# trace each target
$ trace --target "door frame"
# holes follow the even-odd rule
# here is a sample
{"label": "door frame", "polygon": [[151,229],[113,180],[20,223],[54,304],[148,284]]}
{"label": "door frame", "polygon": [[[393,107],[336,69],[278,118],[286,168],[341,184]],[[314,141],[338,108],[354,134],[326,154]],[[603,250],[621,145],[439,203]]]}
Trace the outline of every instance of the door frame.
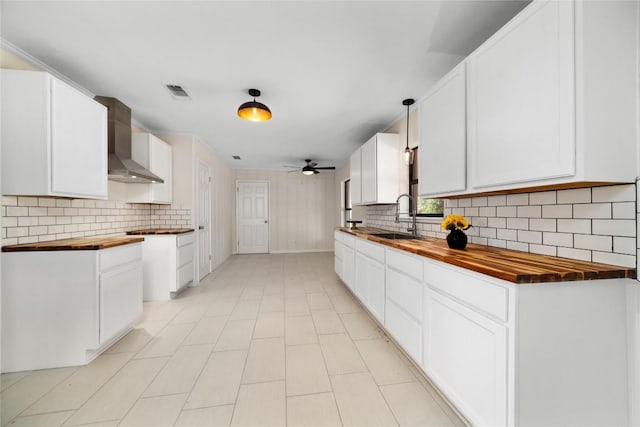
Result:
{"label": "door frame", "polygon": [[207,243],[209,254],[209,265],[207,274],[211,273],[213,263],[212,234],[212,190],[212,182],[211,169],[210,165],[201,159],[197,157],[196,162],[195,180],[196,184],[195,193],[195,207],[194,218],[196,238],[196,267],[195,276],[199,283],[202,278],[207,277],[205,273],[201,278],[200,274],[201,268],[200,261],[201,257],[200,250],[200,233],[198,228],[200,204],[201,204],[200,196],[199,177],[201,168],[205,168],[207,170],[209,178],[208,189],[209,196],[208,217],[209,215],[208,222],[209,231],[207,235]]}
{"label": "door frame", "polygon": [[249,179],[236,179],[235,184],[236,193],[235,194],[235,253],[240,255],[239,248],[239,200],[238,196],[239,194],[239,184],[244,183],[266,183],[267,187],[268,207],[268,220],[267,253],[271,253],[271,228],[272,224],[271,220],[272,216],[271,189],[271,180]]}

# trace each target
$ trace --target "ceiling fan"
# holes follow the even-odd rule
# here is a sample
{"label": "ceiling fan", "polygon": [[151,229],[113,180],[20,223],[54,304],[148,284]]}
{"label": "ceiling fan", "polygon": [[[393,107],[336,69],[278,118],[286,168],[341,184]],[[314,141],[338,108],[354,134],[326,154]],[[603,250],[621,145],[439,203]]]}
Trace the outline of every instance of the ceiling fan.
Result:
{"label": "ceiling fan", "polygon": [[[305,159],[306,165],[304,166],[300,169],[303,175],[312,175],[320,173],[320,170],[334,170],[337,168],[334,166],[329,166],[319,167],[317,162],[314,162],[310,159]],[[297,165],[295,168],[298,169]]]}

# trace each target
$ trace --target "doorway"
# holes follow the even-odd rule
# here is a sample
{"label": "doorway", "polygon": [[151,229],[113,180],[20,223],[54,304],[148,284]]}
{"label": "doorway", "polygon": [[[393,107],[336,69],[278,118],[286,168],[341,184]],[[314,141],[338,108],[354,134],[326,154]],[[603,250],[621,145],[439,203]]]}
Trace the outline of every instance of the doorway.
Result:
{"label": "doorway", "polygon": [[210,193],[211,183],[210,170],[208,165],[201,161],[198,161],[198,179],[197,202],[197,226],[198,262],[198,278],[201,279],[211,272],[212,259],[211,242],[211,228],[210,224],[211,200]]}
{"label": "doorway", "polygon": [[236,204],[237,253],[242,254],[269,253],[269,182],[263,181],[237,181]]}

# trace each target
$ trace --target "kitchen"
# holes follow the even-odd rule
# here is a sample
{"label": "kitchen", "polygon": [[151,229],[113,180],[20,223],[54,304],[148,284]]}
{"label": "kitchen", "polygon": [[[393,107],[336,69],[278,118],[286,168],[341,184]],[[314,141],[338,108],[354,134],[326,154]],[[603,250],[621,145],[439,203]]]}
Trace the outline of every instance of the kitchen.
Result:
{"label": "kitchen", "polygon": [[[67,53],[45,40],[50,29],[47,19],[54,17],[59,27],[73,28],[72,13],[56,15],[56,5],[18,6],[19,2],[3,2],[2,68],[46,70],[87,95],[116,96],[132,107],[133,132],[152,134],[172,148],[171,198],[159,204],[135,198],[130,188],[155,184],[130,184],[100,179],[101,186],[94,197],[59,196],[64,192],[4,191],[15,183],[20,170],[9,176],[3,163],[3,246],[126,233],[137,229],[196,229],[193,243],[193,285],[168,302],[147,302],[136,328],[122,341],[114,345],[108,339],[103,350],[110,359],[120,357],[100,389],[79,393],[76,402],[56,407],[53,402],[60,385],[73,376],[90,375],[81,369],[34,371],[24,377],[15,374],[3,374],[3,425],[14,419],[18,422],[36,422],[47,414],[58,414],[57,421],[48,421],[49,425],[78,425],[103,421],[142,424],[144,418],[135,418],[152,407],[178,408],[167,416],[170,423],[197,412],[221,415],[223,424],[253,424],[250,418],[242,418],[253,393],[272,397],[279,416],[285,413],[291,424],[300,414],[313,414],[314,408],[331,408],[322,413],[340,415],[328,424],[364,424],[344,402],[344,392],[354,385],[345,379],[364,381],[363,390],[371,390],[372,400],[362,401],[387,410],[380,418],[384,425],[403,424],[406,419],[398,408],[408,395],[424,395],[445,417],[430,420],[433,424],[460,423],[463,419],[473,424],[537,424],[524,418],[518,420],[514,407],[526,407],[512,391],[503,391],[494,403],[464,393],[485,383],[475,382],[462,390],[447,382],[446,374],[421,366],[422,361],[400,342],[400,349],[383,345],[384,337],[403,341],[397,333],[386,328],[385,317],[379,318],[357,292],[352,290],[337,261],[344,263],[344,232],[333,228],[344,224],[343,182],[350,178],[352,190],[357,176],[353,155],[360,155],[361,165],[364,165],[364,143],[373,135],[396,134],[397,163],[395,195],[388,200],[361,199],[362,205],[353,206],[353,218],[363,220],[366,226],[403,231],[408,226],[407,217],[400,224],[393,222],[396,199],[408,186],[408,169],[400,157],[404,148],[418,146],[432,151],[433,158],[425,155],[427,180],[419,180],[420,193],[445,198],[444,214],[464,214],[474,226],[467,231],[471,244],[486,245],[487,250],[496,248],[600,263],[635,270],[637,264],[636,178],[637,174],[637,3],[614,3],[617,6],[594,6],[592,9],[579,2],[562,6],[551,1],[551,7],[537,1],[512,21],[509,20],[527,5],[519,2],[461,2],[454,5],[417,1],[417,10],[394,8],[390,4],[380,4],[365,11],[348,2],[336,3],[325,10],[320,4],[307,4],[306,7],[267,2],[262,5],[229,6],[255,15],[245,26],[256,25],[256,32],[266,34],[283,7],[301,20],[309,20],[311,11],[318,15],[318,24],[344,13],[343,34],[355,37],[354,46],[370,46],[359,33],[372,35],[359,27],[355,32],[347,23],[364,22],[355,17],[363,14],[381,25],[390,13],[412,29],[420,22],[427,34],[409,33],[417,39],[394,35],[382,26],[372,42],[377,47],[396,37],[408,45],[405,52],[399,43],[384,53],[392,54],[393,70],[386,70],[386,65],[372,69],[370,78],[385,82],[383,71],[399,72],[397,63],[406,75],[406,83],[388,82],[395,96],[383,102],[361,90],[357,102],[346,103],[339,117],[308,124],[309,142],[299,136],[286,140],[283,135],[293,135],[297,109],[277,97],[283,86],[261,87],[263,94],[257,99],[271,107],[274,119],[263,124],[246,123],[235,116],[235,107],[249,99],[242,88],[217,88],[220,97],[225,91],[234,91],[229,111],[222,112],[219,104],[196,104],[203,90],[211,91],[212,87],[192,82],[174,68],[169,72],[159,72],[159,53],[143,55],[151,59],[144,61],[133,53],[153,49],[138,35],[135,23],[150,12],[142,6],[128,9],[126,4],[101,10],[101,14],[128,15],[122,28],[130,32],[130,59],[146,66],[144,71],[102,56],[98,52],[92,62],[102,63],[106,71],[90,68],[81,58],[88,53],[73,42],[77,36],[70,30],[54,36]],[[489,76],[499,66],[506,71],[528,60],[508,51],[508,58],[518,57],[519,61],[505,61],[482,43],[509,21],[512,29],[537,10],[557,11],[553,19],[575,22],[583,32],[576,30],[576,62],[562,62],[573,55],[552,57],[543,51],[544,61],[558,61],[559,83],[544,91],[537,85],[549,83],[544,66],[529,73],[541,79],[532,79],[530,74],[528,85],[519,87],[512,97],[483,97],[486,88],[471,79]],[[628,294],[609,308],[627,307],[623,326],[599,332],[620,338],[612,349],[618,355],[606,367],[589,364],[589,356],[581,360],[593,368],[625,377],[616,383],[612,398],[599,413],[613,418],[589,418],[594,424],[638,424],[638,286],[630,278],[607,288],[622,290]],[[241,375],[260,378],[253,381],[244,377],[237,399],[209,402],[204,396],[198,405],[199,372],[191,373],[191,383],[170,393],[162,393],[152,379],[163,378],[164,362],[178,365],[183,352],[200,361],[194,365],[204,367],[200,378],[215,379],[216,363],[210,361],[228,357],[224,362],[232,366],[246,357],[247,367]],[[236,194],[243,183],[268,183],[268,252],[273,255],[231,256],[238,253],[250,253],[239,242],[242,232],[236,231]],[[439,108],[435,101],[440,89],[448,90],[456,85],[448,84],[467,80],[468,96],[482,105],[474,110],[471,105],[462,108],[464,126],[470,127],[460,143],[441,146],[422,144],[425,125],[434,126],[430,118],[459,107],[454,102]],[[351,346],[371,375],[339,375],[330,366],[325,347],[332,347],[322,332],[315,308],[333,306],[338,322],[330,322],[338,330],[346,328]],[[516,133],[521,127],[531,135],[529,149],[488,143],[480,137],[494,117],[483,113],[492,111],[507,114],[509,126],[501,123],[506,132]],[[242,75],[242,86],[258,79],[251,70],[263,63],[283,73],[289,64],[270,63],[269,56],[257,55],[255,49],[218,52],[234,59],[255,52],[243,70],[212,62],[205,68]],[[298,368],[280,362],[308,356],[310,366],[328,364],[313,393],[295,391],[295,376],[288,375]],[[262,309],[255,305],[261,296],[263,306],[273,305],[266,313],[287,313],[285,316],[271,314],[264,319],[282,326],[283,333],[238,343],[225,344],[233,336],[245,338]],[[192,332],[185,325],[221,328],[218,339],[174,348],[172,344],[163,348],[163,336],[166,342],[182,341]],[[119,398],[115,384],[124,371],[133,370],[146,379],[126,400]],[[438,64],[429,70],[430,79],[415,79],[408,58],[416,56],[425,40],[430,40],[429,54],[416,60]],[[175,29],[165,35],[159,22],[147,28],[175,52],[177,64],[183,64],[187,49],[176,39],[171,39]],[[247,370],[262,354],[278,354],[278,373],[271,376]],[[557,90],[562,92],[561,100],[576,98],[576,106],[561,104],[548,109],[535,108],[536,96]],[[333,78],[330,69],[320,65],[309,77],[326,82],[321,90],[347,90],[343,80],[326,80]],[[419,219],[419,235],[443,239],[447,235],[440,229],[440,220]],[[117,417],[104,413],[93,418],[90,415],[98,411],[98,397],[103,394],[120,404]],[[531,114],[530,120],[522,120],[522,112],[504,106],[517,95],[531,99],[534,106],[526,114]],[[620,22],[607,38],[587,25],[599,16]],[[305,108],[316,108],[317,87],[299,88],[295,93]],[[338,167],[335,172],[319,170],[320,173],[302,177],[303,158],[317,157],[318,167]],[[157,16],[196,19],[199,6],[192,4],[184,9],[171,7],[164,11],[175,13]],[[182,83],[193,101],[175,101],[162,85]],[[271,297],[279,291],[267,278],[274,277],[283,283],[280,292],[291,290],[286,306]],[[512,292],[510,285],[498,284],[511,298],[524,298],[525,289],[543,289],[543,287],[515,287]],[[81,5],[73,11],[96,25],[101,25],[89,6]],[[127,82],[113,76],[130,72],[137,75],[131,89],[115,90]],[[314,38],[287,45],[292,55],[317,42]],[[161,119],[149,112],[152,104],[169,104]],[[213,321],[231,309],[227,305],[235,298],[237,303],[227,315],[232,317],[224,326]],[[532,33],[549,43],[548,27],[535,27]],[[381,368],[376,357],[387,361],[401,360],[401,367]],[[468,18],[470,31],[447,43]],[[130,362],[125,357],[128,351],[116,351],[128,345],[140,352]],[[39,37],[19,28],[23,22],[31,22],[30,28],[43,30]],[[373,253],[386,253],[388,246],[373,239]],[[303,283],[308,299],[300,301],[294,283]],[[417,97],[416,105],[405,109],[400,101],[408,96]],[[192,26],[196,39],[208,24],[200,21]],[[212,120],[220,133],[204,130],[202,121]],[[341,51],[330,63],[335,67],[351,50]],[[155,72],[163,74],[150,85],[143,84],[145,78]],[[318,337],[310,338],[304,332],[305,325],[315,327]],[[375,62],[353,63],[351,73],[363,72],[358,68]],[[410,373],[388,380],[385,371]],[[357,298],[373,316],[364,319]],[[560,45],[559,52],[573,52],[574,45]],[[277,58],[277,42],[265,49]],[[421,386],[411,394],[399,385]],[[308,36],[298,24],[286,28]],[[573,402],[588,415],[586,401]],[[569,424],[571,420],[557,415],[556,424]],[[576,94],[565,92],[574,86],[565,82],[575,79]],[[535,138],[552,141],[549,145],[534,144]],[[88,173],[96,173],[89,157],[86,166]],[[435,291],[440,295],[457,295],[454,290]],[[379,51],[361,53],[370,61]],[[216,17],[220,28],[229,30],[228,24]],[[240,37],[241,46],[251,46],[251,40]],[[533,371],[518,372],[517,377],[533,376]],[[216,306],[218,317],[204,314]],[[277,124],[279,113],[290,122]],[[244,146],[243,141],[259,140],[261,143]],[[324,145],[328,154],[314,155]],[[390,104],[393,108],[381,110],[378,104]],[[427,18],[443,20],[429,23],[421,22]],[[507,81],[522,85],[520,77]],[[145,100],[134,89],[149,94]],[[274,153],[276,148],[285,153],[279,158]],[[334,273],[334,237],[337,276]],[[37,390],[28,400],[20,397]],[[455,99],[456,92],[449,93],[446,99]],[[467,79],[459,76],[466,66]],[[573,419],[576,424],[585,424],[579,417]],[[7,272],[4,252],[2,271]],[[402,86],[422,80],[418,86]],[[7,284],[3,278],[3,302]],[[290,320],[298,313],[299,324]],[[3,307],[3,325],[6,323],[6,310]],[[207,346],[222,346],[212,352]],[[417,11],[433,13],[422,17]],[[622,341],[623,328],[629,336]],[[555,121],[550,119],[554,114],[562,119]],[[515,370],[512,359],[506,365]],[[487,62],[481,54],[489,51]],[[616,64],[616,67],[603,67],[602,64]],[[620,326],[620,318],[610,324]],[[29,380],[42,386],[29,386]],[[284,424],[271,418],[271,424]],[[3,141],[3,160],[7,142]],[[439,391],[425,381],[434,382]],[[396,32],[402,25],[393,23]],[[101,45],[101,40],[86,42]],[[354,205],[359,203],[352,191]],[[477,22],[468,17],[477,14]],[[563,32],[558,40],[567,40]],[[384,272],[394,266],[382,266]],[[459,294],[456,301],[466,300]]]}

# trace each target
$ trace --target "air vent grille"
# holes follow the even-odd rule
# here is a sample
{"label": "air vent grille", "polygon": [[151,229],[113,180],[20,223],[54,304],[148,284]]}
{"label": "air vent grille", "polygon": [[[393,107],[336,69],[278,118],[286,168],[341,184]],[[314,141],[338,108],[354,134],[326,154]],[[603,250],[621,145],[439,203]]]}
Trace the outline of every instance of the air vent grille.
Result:
{"label": "air vent grille", "polygon": [[180,85],[168,84],[166,86],[169,91],[174,98],[176,99],[183,100],[187,100],[191,99],[187,92]]}
{"label": "air vent grille", "polygon": [[232,155],[233,159],[237,160],[241,160],[241,157],[237,155],[233,155],[233,157]]}

